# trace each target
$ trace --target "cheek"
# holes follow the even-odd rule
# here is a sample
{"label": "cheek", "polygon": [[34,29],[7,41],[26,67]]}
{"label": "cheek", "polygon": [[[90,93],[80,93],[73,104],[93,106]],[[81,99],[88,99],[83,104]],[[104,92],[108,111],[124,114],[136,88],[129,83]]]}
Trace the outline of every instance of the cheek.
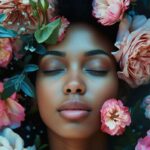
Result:
{"label": "cheek", "polygon": [[56,84],[51,81],[46,79],[41,79],[39,77],[36,83],[36,90],[38,103],[38,107],[40,112],[40,114],[43,120],[47,125],[52,124],[49,122],[53,122],[53,118],[55,117],[53,115],[56,111],[56,107],[57,109],[60,100],[61,94],[60,96],[61,92],[59,90],[60,85]]}
{"label": "cheek", "polygon": [[112,76],[108,76],[107,78],[103,78],[98,80],[88,82],[89,88],[88,98],[89,97],[91,97],[89,98],[95,102],[95,104],[94,102],[95,107],[99,109],[102,105],[104,102],[105,101],[110,98],[117,98],[118,94],[118,80],[116,76],[114,75]]}

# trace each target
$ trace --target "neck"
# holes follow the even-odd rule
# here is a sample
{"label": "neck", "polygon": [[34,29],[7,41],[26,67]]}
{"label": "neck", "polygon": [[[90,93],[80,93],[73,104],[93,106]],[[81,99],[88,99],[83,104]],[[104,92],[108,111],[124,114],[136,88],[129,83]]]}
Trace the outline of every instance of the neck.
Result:
{"label": "neck", "polygon": [[97,133],[91,137],[87,139],[72,139],[64,138],[55,134],[50,131],[48,131],[48,135],[49,143],[50,147],[48,148],[51,150],[107,150],[107,139],[106,135],[103,135],[105,134],[98,132],[100,133]]}

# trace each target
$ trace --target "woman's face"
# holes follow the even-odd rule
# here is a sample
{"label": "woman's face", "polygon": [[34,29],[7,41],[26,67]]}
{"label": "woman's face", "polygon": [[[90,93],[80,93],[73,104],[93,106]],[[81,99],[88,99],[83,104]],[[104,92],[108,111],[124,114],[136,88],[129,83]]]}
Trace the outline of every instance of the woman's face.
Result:
{"label": "woman's face", "polygon": [[113,98],[117,97],[118,91],[118,81],[116,72],[115,65],[113,58],[110,53],[110,42],[103,37],[105,36],[100,33],[94,28],[88,25],[80,24],[76,24],[71,26],[70,26],[64,39],[61,43],[48,47],[48,51],[46,55],[42,57],[39,63],[40,69],[37,75],[36,85],[36,89],[39,109],[42,119],[48,128],[53,133],[62,137],[69,138],[85,138],[89,137],[98,131],[99,133],[100,123],[100,115],[99,111],[103,103],[109,98]]}

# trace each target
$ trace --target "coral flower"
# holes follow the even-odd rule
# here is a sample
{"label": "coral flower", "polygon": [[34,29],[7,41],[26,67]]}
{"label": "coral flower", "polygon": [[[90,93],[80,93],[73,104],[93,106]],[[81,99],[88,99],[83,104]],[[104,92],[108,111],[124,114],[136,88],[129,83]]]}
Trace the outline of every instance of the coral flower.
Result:
{"label": "coral flower", "polygon": [[128,107],[123,106],[123,103],[119,100],[114,99],[110,99],[106,101],[103,105],[101,111],[100,109],[101,115],[101,124],[102,122],[101,129],[102,131],[107,133],[111,135],[119,135],[123,134],[124,130],[125,132],[125,127],[130,125],[131,121],[130,113],[129,112]]}
{"label": "coral flower", "polygon": [[93,16],[99,20],[97,21],[103,25],[112,25],[117,22],[121,20],[123,17],[125,11],[127,10],[130,3],[130,0],[94,0],[93,3]]}
{"label": "coral flower", "polygon": [[12,57],[12,48],[11,41],[7,38],[3,38],[5,39],[0,39],[0,68],[3,67],[1,68],[6,68],[10,61],[11,61]]}
{"label": "coral flower", "polygon": [[21,34],[26,33],[30,33],[34,32],[35,29],[37,29],[38,23],[43,23],[44,21],[44,16],[43,16],[41,11],[39,9],[38,17],[36,17],[33,15],[33,11],[32,7],[29,3],[29,1],[23,0],[7,0],[3,1],[0,1],[0,13],[4,13],[6,14],[6,18],[3,22],[3,26],[7,28],[12,29],[16,31]]}
{"label": "coral flower", "polygon": [[[10,126],[12,128],[16,128],[20,126],[21,121],[23,121],[25,116],[24,109],[17,101],[17,97],[15,92],[14,94],[5,100],[0,99],[0,128],[2,128],[6,126]],[[3,84],[4,83],[0,82],[0,93],[4,92],[3,91]]]}

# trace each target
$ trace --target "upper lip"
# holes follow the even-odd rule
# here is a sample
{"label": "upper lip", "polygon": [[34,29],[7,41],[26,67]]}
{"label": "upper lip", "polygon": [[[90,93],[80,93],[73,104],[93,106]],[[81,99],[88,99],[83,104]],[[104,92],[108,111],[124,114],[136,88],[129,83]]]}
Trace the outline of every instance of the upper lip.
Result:
{"label": "upper lip", "polygon": [[90,106],[89,105],[78,100],[68,100],[64,102],[58,109],[58,111],[69,110],[82,110],[91,111],[92,110]]}

